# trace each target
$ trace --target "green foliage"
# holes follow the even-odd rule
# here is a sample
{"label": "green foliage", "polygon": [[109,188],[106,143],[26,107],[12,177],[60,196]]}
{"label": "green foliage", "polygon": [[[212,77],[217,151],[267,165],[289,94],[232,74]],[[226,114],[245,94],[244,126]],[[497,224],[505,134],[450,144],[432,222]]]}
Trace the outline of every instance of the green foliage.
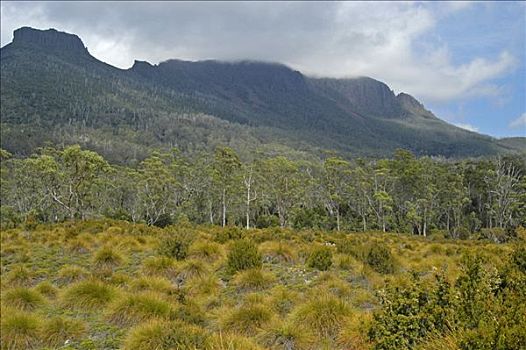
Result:
{"label": "green foliage", "polygon": [[390,287],[380,292],[382,307],[374,315],[374,320],[369,332],[370,339],[373,340],[375,349],[412,348],[419,346],[423,349],[432,344],[451,344],[445,348],[472,349],[498,349],[502,350],[520,348],[526,340],[526,311],[525,276],[511,258],[500,272],[477,256],[465,256],[462,273],[452,286],[443,275],[437,275],[435,281],[430,285],[415,277],[408,285],[401,287]]}
{"label": "green foliage", "polygon": [[418,280],[413,279],[407,287],[389,287],[379,292],[382,308],[374,314],[374,321],[369,333],[370,339],[374,341],[374,348],[380,350],[385,349],[412,348],[420,341],[434,332],[443,332],[448,330],[450,320],[454,310],[454,298],[449,284],[444,278],[438,274],[434,288],[428,291]]}
{"label": "green foliage", "polygon": [[382,244],[374,244],[370,249],[366,257],[366,263],[372,268],[376,271],[380,273],[385,274],[393,273],[395,268],[394,260],[392,255],[388,247]]}
{"label": "green foliage", "polygon": [[258,250],[257,246],[252,242],[248,240],[237,240],[232,243],[230,250],[227,257],[227,269],[230,273],[234,273],[238,271],[245,270],[253,268],[258,268],[262,266],[262,257]]}
{"label": "green foliage", "polygon": [[191,233],[175,231],[176,232],[169,231],[162,239],[159,244],[159,253],[165,256],[174,258],[178,260],[183,260],[187,257],[190,245],[194,242],[195,236]]}
{"label": "green foliage", "polygon": [[332,265],[332,251],[329,247],[325,246],[321,246],[313,249],[308,258],[306,262],[307,266],[313,268],[317,269],[321,271],[325,271],[329,269]]}

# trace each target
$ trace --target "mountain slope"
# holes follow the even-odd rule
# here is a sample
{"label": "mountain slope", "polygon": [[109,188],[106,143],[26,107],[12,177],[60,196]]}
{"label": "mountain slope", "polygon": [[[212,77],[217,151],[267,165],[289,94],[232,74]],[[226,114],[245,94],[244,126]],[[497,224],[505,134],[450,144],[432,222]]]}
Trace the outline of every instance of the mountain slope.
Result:
{"label": "mountain slope", "polygon": [[13,42],[0,49],[2,146],[15,154],[27,154],[46,143],[81,143],[102,153],[113,161],[129,162],[142,157],[152,148],[178,147],[189,152],[213,147],[218,144],[226,144],[248,154],[262,148],[271,153],[277,150],[293,153],[297,151],[317,154],[326,149],[333,149],[345,155],[376,156],[390,154],[396,148],[407,148],[419,154],[454,156],[476,156],[515,151],[519,146],[503,144],[492,138],[474,133],[449,125],[436,117],[411,96],[403,93],[396,95],[385,84],[370,78],[344,79],[312,79],[283,65],[248,61],[234,62],[203,61],[197,62],[171,60],[155,65],[138,61],[128,70],[122,70],[102,62],[91,56],[78,36],[51,30],[42,31],[26,27],[15,30]]}

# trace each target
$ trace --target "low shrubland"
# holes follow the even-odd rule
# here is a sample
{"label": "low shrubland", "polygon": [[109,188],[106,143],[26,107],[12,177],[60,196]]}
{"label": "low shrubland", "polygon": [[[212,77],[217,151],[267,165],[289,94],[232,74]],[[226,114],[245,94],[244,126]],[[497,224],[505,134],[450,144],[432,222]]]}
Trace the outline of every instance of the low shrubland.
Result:
{"label": "low shrubland", "polygon": [[482,237],[478,240],[451,240],[374,232],[354,233],[269,228],[248,230],[187,225],[183,227],[169,226],[163,229],[119,221],[76,221],[53,225],[29,225],[1,231],[1,345],[2,349],[201,349],[209,350],[260,349],[520,349],[526,342],[526,248],[520,234],[513,240],[498,244],[492,237]]}

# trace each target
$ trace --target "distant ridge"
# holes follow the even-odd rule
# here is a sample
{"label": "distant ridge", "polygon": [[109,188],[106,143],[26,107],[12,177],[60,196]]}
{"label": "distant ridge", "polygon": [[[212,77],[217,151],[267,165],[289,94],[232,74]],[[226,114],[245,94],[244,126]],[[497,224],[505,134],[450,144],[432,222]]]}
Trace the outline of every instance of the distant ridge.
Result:
{"label": "distant ridge", "polygon": [[123,162],[139,158],[151,149],[176,147],[189,152],[211,148],[219,144],[229,145],[248,156],[257,151],[321,155],[327,150],[333,150],[346,157],[391,155],[396,148],[406,148],[419,155],[454,157],[478,156],[524,152],[524,140],[503,141],[458,128],[439,119],[408,93],[395,94],[386,84],[368,77],[349,79],[311,78],[282,64],[251,61],[224,62],[212,60],[192,62],[173,59],[155,65],[137,60],[130,69],[123,70],[104,63],[91,56],[79,37],[53,29],[43,30],[24,27],[14,31],[14,41],[1,49],[1,146],[16,154],[27,154],[48,142],[61,144],[78,143],[97,150],[110,159]]}

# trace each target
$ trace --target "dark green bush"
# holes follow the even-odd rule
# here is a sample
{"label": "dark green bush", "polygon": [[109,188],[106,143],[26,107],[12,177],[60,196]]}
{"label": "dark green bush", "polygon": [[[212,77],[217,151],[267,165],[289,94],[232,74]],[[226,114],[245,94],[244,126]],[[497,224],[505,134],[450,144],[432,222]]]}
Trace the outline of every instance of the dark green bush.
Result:
{"label": "dark green bush", "polygon": [[515,249],[511,256],[511,261],[522,273],[526,273],[526,245],[521,245]]}
{"label": "dark green bush", "polygon": [[257,217],[256,223],[256,227],[259,228],[278,227],[279,225],[279,219],[277,216],[273,215],[261,215]]}
{"label": "dark green bush", "polygon": [[233,243],[227,258],[227,268],[229,273],[234,273],[238,271],[253,268],[258,268],[262,266],[262,257],[254,243],[248,240],[238,240]]}
{"label": "dark green bush", "polygon": [[161,239],[159,246],[159,253],[162,255],[174,258],[178,260],[183,260],[187,257],[189,248],[192,243],[195,239],[195,234],[190,233],[186,232],[175,232],[171,230]]}
{"label": "dark green bush", "polygon": [[332,265],[332,252],[330,248],[326,246],[319,246],[321,247],[314,248],[307,260],[307,267],[315,268],[319,270],[324,271],[328,270]]}
{"label": "dark green bush", "polygon": [[244,235],[244,231],[240,228],[236,226],[227,226],[229,227],[219,228],[215,235],[214,240],[219,243],[223,244],[231,240],[238,240],[243,239]]}
{"label": "dark green bush", "polygon": [[157,227],[164,228],[168,226],[173,224],[173,221],[170,215],[166,213],[162,214],[161,214],[158,219],[153,225]]}
{"label": "dark green bush", "polygon": [[388,247],[382,244],[376,244],[371,247],[368,253],[366,259],[366,263],[374,270],[380,273],[385,274],[393,273],[395,269],[394,266],[394,260],[392,255]]}

